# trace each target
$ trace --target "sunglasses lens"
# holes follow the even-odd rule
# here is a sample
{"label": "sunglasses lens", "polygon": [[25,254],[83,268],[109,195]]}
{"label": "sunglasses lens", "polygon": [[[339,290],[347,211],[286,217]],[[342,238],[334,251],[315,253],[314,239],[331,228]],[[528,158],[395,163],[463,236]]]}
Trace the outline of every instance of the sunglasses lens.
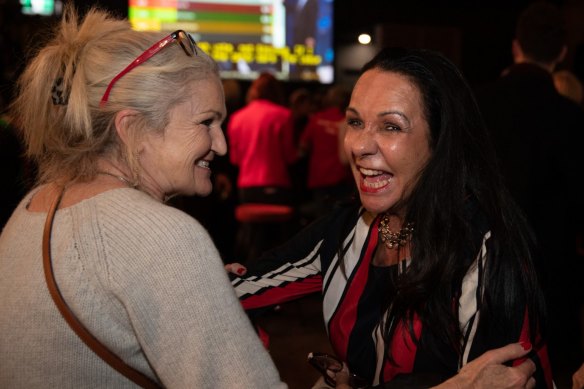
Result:
{"label": "sunglasses lens", "polygon": [[196,48],[193,39],[184,31],[180,30],[177,35],[177,39],[179,43],[185,51],[189,56],[196,56],[197,54]]}

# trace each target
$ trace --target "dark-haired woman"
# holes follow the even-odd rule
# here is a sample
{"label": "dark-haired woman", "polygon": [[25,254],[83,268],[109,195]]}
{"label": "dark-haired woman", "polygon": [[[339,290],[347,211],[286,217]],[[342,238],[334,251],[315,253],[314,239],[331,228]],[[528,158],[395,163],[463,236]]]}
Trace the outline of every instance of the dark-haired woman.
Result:
{"label": "dark-haired woman", "polygon": [[[508,195],[499,177],[488,137],[472,93],[457,68],[441,55],[423,50],[385,49],[366,65],[354,89],[346,115],[345,151],[350,162],[361,202],[343,207],[314,224],[293,239],[289,244],[267,253],[245,277],[235,279],[233,283],[246,309],[251,310],[286,301],[308,293],[320,291],[323,296],[323,314],[332,346],[351,372],[376,385],[418,375],[429,382],[447,387],[553,387],[552,378],[542,331],[545,313],[534,265],[534,252],[529,228]],[[340,384],[346,383],[346,374],[336,374]]]}

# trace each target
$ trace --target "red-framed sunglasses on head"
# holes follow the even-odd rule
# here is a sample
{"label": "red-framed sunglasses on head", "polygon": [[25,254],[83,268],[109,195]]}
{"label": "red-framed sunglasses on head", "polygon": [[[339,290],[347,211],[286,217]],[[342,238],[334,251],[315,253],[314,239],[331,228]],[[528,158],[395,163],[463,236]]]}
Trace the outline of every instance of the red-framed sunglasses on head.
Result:
{"label": "red-framed sunglasses on head", "polygon": [[198,54],[195,42],[189,34],[182,30],[177,30],[167,36],[154,44],[134,60],[112,79],[108,85],[101,100],[100,105],[103,106],[108,101],[109,95],[114,85],[119,79],[139,65],[152,57],[170,43],[175,42],[180,45],[187,56],[195,56]]}

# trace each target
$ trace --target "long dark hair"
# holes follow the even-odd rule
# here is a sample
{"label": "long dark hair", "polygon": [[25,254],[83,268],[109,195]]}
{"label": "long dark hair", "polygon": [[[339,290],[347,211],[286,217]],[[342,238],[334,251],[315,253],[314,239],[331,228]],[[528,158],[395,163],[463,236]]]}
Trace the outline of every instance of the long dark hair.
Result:
{"label": "long dark hair", "polygon": [[[417,313],[426,329],[443,339],[460,354],[462,335],[458,321],[457,298],[463,278],[480,249],[483,240],[477,240],[468,215],[468,206],[471,202],[484,217],[491,234],[485,271],[483,303],[481,307],[481,321],[501,331],[505,323],[523,323],[525,311],[517,307],[526,307],[530,321],[532,344],[536,344],[536,334],[541,334],[544,315],[543,298],[539,289],[533,256],[534,241],[529,226],[506,190],[498,170],[492,145],[473,94],[457,67],[440,54],[426,50],[386,48],[363,67],[362,73],[374,69],[404,75],[419,88],[422,96],[424,113],[430,128],[430,146],[432,154],[407,201],[407,221],[414,222],[415,230],[412,239],[411,265],[397,280],[396,290],[387,298],[393,317],[406,323],[413,340],[413,314]],[[384,335],[388,345],[396,325],[384,324]]]}

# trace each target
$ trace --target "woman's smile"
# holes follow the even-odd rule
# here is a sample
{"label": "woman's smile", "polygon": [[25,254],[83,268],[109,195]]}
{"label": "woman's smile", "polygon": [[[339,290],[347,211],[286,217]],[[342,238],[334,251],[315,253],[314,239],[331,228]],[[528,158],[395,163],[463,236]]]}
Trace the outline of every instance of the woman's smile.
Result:
{"label": "woman's smile", "polygon": [[361,178],[359,184],[360,190],[364,192],[373,193],[380,192],[386,190],[390,185],[393,175],[389,173],[379,170],[366,169],[360,167],[359,170],[361,174]]}
{"label": "woman's smile", "polygon": [[204,160],[199,160],[196,162],[196,166],[199,167],[210,170],[210,162],[212,161]]}

